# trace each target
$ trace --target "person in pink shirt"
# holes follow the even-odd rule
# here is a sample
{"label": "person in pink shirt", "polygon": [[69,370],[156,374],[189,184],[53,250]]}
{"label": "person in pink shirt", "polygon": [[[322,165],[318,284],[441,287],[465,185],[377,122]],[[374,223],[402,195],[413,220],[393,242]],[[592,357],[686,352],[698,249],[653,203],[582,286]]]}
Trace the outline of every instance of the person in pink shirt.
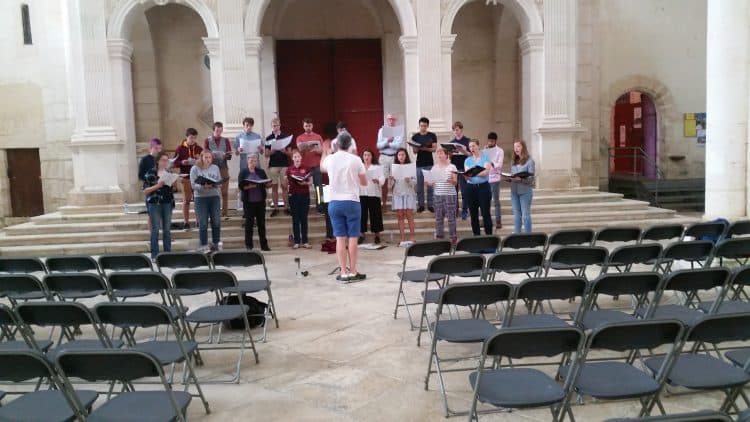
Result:
{"label": "person in pink shirt", "polygon": [[491,161],[492,168],[489,174],[489,182],[491,189],[491,193],[492,203],[495,209],[496,229],[502,229],[501,214],[501,206],[499,198],[501,183],[501,174],[504,157],[504,151],[497,145],[498,135],[494,132],[490,132],[487,136],[487,144],[484,151],[487,154]]}

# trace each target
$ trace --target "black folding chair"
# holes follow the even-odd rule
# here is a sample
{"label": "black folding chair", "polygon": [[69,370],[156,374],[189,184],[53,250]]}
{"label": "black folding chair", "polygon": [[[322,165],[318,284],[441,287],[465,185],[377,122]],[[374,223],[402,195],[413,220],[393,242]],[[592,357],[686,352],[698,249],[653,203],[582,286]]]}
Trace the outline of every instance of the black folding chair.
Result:
{"label": "black folding chair", "polygon": [[741,237],[737,238],[730,238],[719,241],[716,246],[714,254],[714,258],[719,258],[719,265],[723,265],[724,259],[733,260],[740,265],[746,265],[750,256],[750,238],[746,237]]}
{"label": "black folding chair", "polygon": [[609,268],[613,268],[619,272],[627,272],[631,271],[634,265],[647,265],[651,267],[648,271],[655,271],[659,265],[659,261],[663,252],[662,244],[657,243],[642,243],[640,244],[626,245],[615,248],[610,254],[608,261],[603,272],[607,272]]}
{"label": "black folding chair", "polygon": [[[451,276],[459,276],[479,269],[483,269],[485,264],[485,259],[483,255],[475,254],[464,254],[460,255],[439,256],[432,259],[428,265],[423,281],[424,287],[422,292],[421,313],[417,341],[417,345],[421,346],[421,335],[425,326],[425,322],[429,323],[426,308],[427,304],[437,304],[443,289],[449,284]],[[436,282],[438,289],[429,289],[431,281],[430,274],[443,274],[442,280]]]}
{"label": "black folding chair", "polygon": [[6,297],[14,308],[20,302],[24,302],[30,300],[43,300],[50,299],[50,295],[42,282],[34,276],[30,274],[0,274],[0,297]]}
{"label": "black folding chair", "polygon": [[640,240],[641,242],[648,241],[657,241],[655,242],[666,241],[676,239],[682,239],[684,228],[681,224],[663,224],[649,227],[643,231]]}
{"label": "black folding chair", "polygon": [[209,259],[205,254],[198,252],[186,252],[162,252],[157,255],[156,259],[156,263],[158,271],[163,273],[168,276],[167,271],[189,270],[196,269],[210,269],[210,264]]}
{"label": "black folding chair", "polygon": [[[587,281],[582,277],[574,276],[572,277],[552,277],[527,279],[516,287],[511,310],[508,314],[508,321],[503,323],[503,327],[524,328],[548,328],[565,327],[569,324],[556,315],[544,313],[543,301],[548,301],[551,312],[553,309],[550,300],[562,300],[571,302],[578,298],[583,298],[587,289]],[[582,315],[582,308],[583,299],[578,303],[576,312],[572,316],[572,324],[577,325]],[[516,308],[520,306],[524,306],[527,310],[527,315],[516,315]]]}
{"label": "black folding chair", "polygon": [[652,416],[637,418],[624,418],[610,419],[605,422],[733,422],[731,418],[724,413],[712,411],[706,411],[705,410],[695,412],[664,415]]}
{"label": "black folding chair", "polygon": [[[28,333],[34,332],[31,326],[59,328],[60,332],[54,343],[54,347],[46,355],[53,357],[66,350],[86,350],[95,349],[118,348],[124,343],[120,340],[110,340],[105,334],[101,332],[95,318],[87,307],[77,302],[28,302],[18,306],[17,313],[23,324],[22,328]],[[88,338],[80,338],[85,334],[81,333],[77,338],[74,330],[82,326],[92,327],[93,335]],[[50,333],[50,341],[53,337],[54,329]]]}
{"label": "black folding chair", "polygon": [[[148,421],[185,421],[187,409],[192,398],[188,392],[174,391],[168,382],[157,359],[150,354],[135,350],[100,350],[96,351],[70,351],[60,354],[55,361],[65,387],[71,389],[70,377],[80,378],[90,382],[121,382],[124,390],[92,411],[79,400],[74,400],[78,418],[82,420],[126,420],[135,416],[148,417]],[[132,381],[155,377],[159,379],[164,391],[134,391]]]}
{"label": "black folding chair", "polygon": [[82,408],[90,408],[98,397],[98,392],[87,390],[77,390],[64,386],[50,362],[44,355],[37,351],[29,350],[16,350],[14,351],[0,351],[0,381],[13,383],[17,386],[21,386],[26,381],[45,379],[49,380],[49,389],[20,392],[21,396],[0,406],[0,420],[7,421],[75,421],[78,412],[72,400],[77,401]]}
{"label": "black folding chair", "polygon": [[745,236],[750,235],[750,220],[741,220],[730,224],[726,231],[725,236],[726,239],[730,239],[736,236]]}
{"label": "black folding chair", "polygon": [[47,270],[44,264],[39,258],[25,257],[0,257],[0,273],[17,274],[30,274],[37,273],[46,274]]}
{"label": "black folding chair", "polygon": [[[126,339],[128,348],[150,354],[161,366],[168,366],[178,364],[183,364],[186,372],[184,391],[189,391],[190,383],[195,384],[196,392],[193,396],[200,398],[207,414],[210,413],[209,405],[203,393],[190,360],[193,355],[199,361],[197,354],[198,344],[194,341],[189,339],[175,320],[167,307],[161,304],[153,303],[100,303],[94,309],[100,323],[122,329]],[[133,334],[134,329],[142,327],[157,327],[164,326],[174,332],[174,340],[155,340],[139,341]]]}
{"label": "black folding chair", "polygon": [[597,232],[593,244],[595,246],[598,242],[619,243],[638,242],[642,233],[641,229],[638,227],[608,227]]}
{"label": "black folding chair", "polygon": [[[750,368],[750,361],[744,363],[741,368],[708,354],[683,352],[677,356],[668,374],[667,381],[670,385],[678,386],[700,391],[719,390],[725,393],[726,398],[718,410],[722,412],[728,412],[732,409],[738,410],[735,404],[736,399],[745,384],[750,380],[750,376],[747,372]],[[686,341],[716,345],[723,342],[746,341],[750,338],[750,313],[742,314],[712,315],[705,317],[691,328],[686,337]],[[654,372],[663,364],[664,357],[655,357],[646,359],[645,365]]]}
{"label": "black folding chair", "polygon": [[607,262],[608,254],[607,249],[600,246],[562,246],[552,251],[545,267],[545,276],[548,276],[550,270],[570,271],[575,276],[581,276],[586,278],[586,270],[588,266],[595,265],[599,266],[603,270]]}
{"label": "black folding chair", "polygon": [[638,417],[649,415],[654,405],[658,406],[662,414],[666,413],[660,401],[659,396],[664,387],[665,380],[676,355],[680,349],[684,335],[684,326],[678,320],[655,320],[643,321],[639,320],[610,323],[605,324],[594,330],[588,339],[586,350],[587,355],[594,350],[602,350],[616,352],[630,352],[629,356],[640,356],[640,350],[656,348],[660,346],[669,345],[669,349],[658,364],[652,368],[653,376],[634,366],[634,358],[602,360],[594,362],[585,362],[581,367],[574,384],[574,390],[581,396],[588,396],[601,400],[639,399],[641,407]]}
{"label": "black folding chair", "polygon": [[[586,303],[584,315],[581,321],[581,326],[586,329],[594,329],[607,323],[636,320],[635,309],[644,308],[649,314],[648,305],[658,301],[658,296],[654,296],[652,300],[648,300],[648,294],[656,294],[659,290],[662,278],[657,272],[631,272],[629,273],[616,273],[602,274],[596,279],[592,281]],[[622,295],[631,295],[634,299],[634,305],[629,313],[616,309],[602,309],[597,301],[603,296],[618,297]]]}
{"label": "black folding chair", "polygon": [[[646,319],[675,319],[680,321],[688,327],[692,326],[706,316],[706,312],[701,311],[699,306],[701,301],[699,296],[700,292],[718,288],[723,292],[726,288],[731,273],[728,269],[720,267],[689,270],[681,270],[670,273],[664,278],[658,299],[654,301],[653,306],[647,308],[643,307],[636,309],[636,314]],[[684,299],[681,304],[661,304],[667,291],[684,294]],[[721,294],[719,294],[709,309],[707,314],[712,314],[716,312],[721,302]]]}
{"label": "black folding chair", "polygon": [[154,269],[151,260],[146,256],[142,254],[108,254],[102,255],[98,258],[98,263],[102,273],[106,275],[109,272],[117,272],[124,271],[128,272],[141,271],[153,271]]}
{"label": "black folding chair", "polygon": [[[478,359],[479,356],[451,358],[440,357],[438,350],[438,342],[469,344],[476,343],[482,343],[497,332],[496,327],[484,318],[484,307],[499,302],[509,300],[512,290],[512,286],[504,282],[481,282],[477,283],[462,283],[449,286],[442,290],[437,306],[436,319],[430,326],[432,334],[432,342],[427,373],[425,380],[425,390],[428,390],[431,373],[437,373],[444,404],[445,417],[468,413],[466,411],[460,412],[453,411],[449,405],[445,387],[444,372],[468,371],[475,368],[443,368],[440,363],[447,362],[458,362],[470,359]],[[470,318],[441,319],[445,305],[468,307]],[[434,361],[435,370],[431,369]]]}
{"label": "black folding chair", "polygon": [[112,298],[116,300],[118,299],[123,301],[129,298],[143,297],[151,295],[159,295],[163,304],[170,306],[174,305],[169,295],[171,287],[168,279],[163,274],[158,272],[134,271],[117,271],[108,275],[107,280]]}
{"label": "black folding chair", "polygon": [[82,272],[78,273],[52,273],[45,276],[43,281],[50,294],[56,296],[61,300],[75,300],[100,296],[108,296],[109,291],[106,284],[100,275],[87,272]]}
{"label": "black folding chair", "polygon": [[537,250],[514,250],[510,251],[502,251],[491,256],[488,260],[486,268],[487,273],[486,276],[488,281],[494,281],[497,273],[518,274],[524,274],[528,277],[535,277],[539,275],[543,268],[544,264],[544,255],[543,251]]}
{"label": "black folding chair", "polygon": [[91,256],[83,255],[70,255],[68,256],[54,256],[46,258],[45,265],[49,273],[53,273],[57,272],[64,273],[80,273],[92,271],[99,274],[100,270],[96,261]]}
{"label": "black folding chair", "polygon": [[[439,256],[445,254],[450,254],[452,250],[452,246],[450,240],[435,240],[415,243],[406,248],[402,265],[402,271],[396,274],[400,278],[396,304],[394,310],[394,319],[397,319],[397,314],[399,307],[404,307],[407,313],[411,329],[417,328],[408,307],[421,304],[421,302],[408,303],[404,290],[404,282],[423,283],[425,279],[426,273],[426,269],[411,269],[407,270],[407,262],[410,258],[423,258]],[[429,281],[436,282],[444,278],[442,274],[428,274]]]}
{"label": "black folding chair", "polygon": [[700,240],[704,238],[717,239],[721,239],[726,231],[727,227],[724,222],[701,222],[690,225],[686,228],[683,235],[683,239],[686,237],[691,237],[697,240]]}
{"label": "black folding chair", "polygon": [[265,342],[266,336],[267,323],[269,318],[273,318],[276,328],[280,327],[276,312],[276,308],[271,289],[271,281],[268,276],[268,272],[264,257],[261,252],[254,250],[226,250],[214,253],[211,259],[214,268],[219,269],[223,268],[231,271],[235,269],[250,269],[257,267],[263,271],[260,279],[238,279],[238,289],[228,288],[223,291],[229,294],[250,294],[262,291],[266,293],[268,300],[268,306],[265,314],[261,315],[266,318],[266,322],[263,326],[263,332],[262,337],[258,340]]}
{"label": "black folding chair", "polygon": [[13,310],[4,304],[0,304],[0,351],[36,350],[43,353],[47,352],[52,345],[52,341],[48,340],[38,340],[33,337],[33,332],[27,332]]}
{"label": "black folding chair", "polygon": [[589,229],[573,229],[571,230],[562,230],[552,233],[549,237],[547,247],[548,251],[552,246],[572,246],[576,245],[587,246],[591,246],[594,240],[595,234],[593,230]]}
{"label": "black folding chair", "polygon": [[672,243],[666,247],[662,255],[659,265],[659,269],[665,274],[671,271],[675,261],[689,261],[691,269],[697,267],[709,267],[711,262],[714,246],[713,242],[706,240],[695,240],[693,241],[680,241]]}
{"label": "black folding chair", "polygon": [[[550,407],[553,421],[562,421],[567,413],[574,420],[570,405],[570,390],[579,366],[579,361],[585,341],[585,335],[580,329],[573,327],[537,329],[503,328],[496,334],[485,341],[482,354],[476,371],[469,374],[469,381],[473,391],[469,421],[478,420],[478,414],[491,412],[477,409],[477,402],[486,403],[500,409],[522,409],[540,407]],[[570,365],[570,377],[562,387],[546,373],[534,368],[501,365],[503,358],[516,359],[531,357],[553,357],[563,355],[563,361]],[[498,362],[488,369],[485,361],[489,358]]]}
{"label": "black folding chair", "polygon": [[[215,383],[239,383],[242,360],[248,339],[255,358],[255,363],[259,362],[257,353],[247,317],[248,306],[242,303],[243,295],[239,296],[240,304],[234,305],[222,304],[223,290],[229,288],[238,288],[237,281],[231,272],[224,270],[184,270],[175,272],[173,276],[174,296],[178,307],[184,309],[180,291],[202,291],[213,296],[212,304],[203,306],[189,313],[184,319],[186,323],[190,339],[195,339],[195,333],[202,325],[210,328],[208,340],[198,345],[198,352],[213,350],[240,349],[234,377],[227,381],[211,381]],[[221,337],[221,324],[240,318],[246,327],[242,330],[242,336],[238,346],[223,345]],[[219,325],[218,338],[214,344],[213,327]]]}
{"label": "black folding chair", "polygon": [[[750,303],[744,290],[746,286],[750,285],[750,267],[740,267],[733,271],[726,289],[720,297],[720,302],[717,309],[714,309],[714,313],[726,314],[729,313],[735,313],[750,312]],[[709,314],[714,306],[715,301],[709,301],[701,302],[699,306],[702,311]]]}
{"label": "black folding chair", "polygon": [[501,240],[501,250],[516,249],[534,249],[541,248],[542,251],[546,251],[546,247],[548,239],[548,235],[546,233],[537,232],[533,233],[521,233],[511,234]]}
{"label": "black folding chair", "polygon": [[[499,237],[492,235],[483,235],[479,236],[475,236],[459,239],[454,248],[453,254],[460,252],[475,254],[493,254],[498,251],[500,241]],[[469,278],[476,277],[481,277],[485,274],[483,269],[461,275],[461,277]]]}

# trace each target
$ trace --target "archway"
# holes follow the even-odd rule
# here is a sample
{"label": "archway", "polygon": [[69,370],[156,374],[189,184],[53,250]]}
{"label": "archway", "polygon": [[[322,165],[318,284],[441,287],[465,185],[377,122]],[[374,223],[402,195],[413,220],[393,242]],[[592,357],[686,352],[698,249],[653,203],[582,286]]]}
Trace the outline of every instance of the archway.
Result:
{"label": "archway", "polygon": [[658,147],[657,138],[658,134],[657,121],[657,113],[654,101],[650,95],[637,90],[633,90],[621,95],[617,100],[611,110],[610,153],[610,166],[609,170],[611,174],[627,174],[643,176],[653,179],[657,177],[659,169]]}
{"label": "archway", "polygon": [[490,130],[496,132],[500,135],[500,146],[506,151],[510,151],[513,140],[521,137],[521,89],[520,56],[518,39],[521,35],[521,27],[514,14],[506,6],[488,7],[482,1],[465,4],[455,16],[452,31],[456,36],[451,57],[452,69],[452,117],[464,124],[465,131],[469,136],[483,140]]}
{"label": "archway", "polygon": [[[323,0],[313,3],[302,0],[278,0],[267,5],[258,30],[263,38],[261,57],[261,76],[265,87],[276,87],[270,90],[263,89],[264,122],[278,113],[286,130],[295,133],[301,132],[302,117],[313,117],[316,132],[323,132],[324,127],[343,119],[359,144],[375,149],[375,135],[383,120],[385,110],[404,116],[403,64],[399,44],[401,30],[398,13],[393,9],[394,0]],[[311,101],[299,101],[304,97]]]}

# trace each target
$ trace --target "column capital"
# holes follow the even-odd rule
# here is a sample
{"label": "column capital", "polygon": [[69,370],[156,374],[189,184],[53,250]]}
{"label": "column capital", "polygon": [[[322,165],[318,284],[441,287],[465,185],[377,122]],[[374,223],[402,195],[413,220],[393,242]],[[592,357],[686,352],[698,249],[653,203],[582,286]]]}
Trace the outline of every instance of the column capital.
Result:
{"label": "column capital", "polygon": [[399,43],[403,52],[406,54],[412,54],[416,55],[418,51],[418,40],[416,36],[401,36],[399,39]]}
{"label": "column capital", "polygon": [[261,49],[263,45],[263,39],[260,37],[249,37],[244,39],[244,44],[246,57],[255,56],[259,56]]}
{"label": "column capital", "polygon": [[544,33],[527,33],[518,38],[518,42],[522,55],[525,55],[534,52],[542,52],[544,49]]}
{"label": "column capital", "polygon": [[448,54],[448,55],[452,54],[453,50],[452,51],[457,35],[455,34],[448,35],[441,35],[441,50],[443,54]]}
{"label": "column capital", "polygon": [[212,58],[216,58],[220,57],[220,41],[218,37],[203,37],[202,40],[204,44],[208,51],[208,55]]}
{"label": "column capital", "polygon": [[107,47],[110,58],[125,60],[129,62],[132,62],[133,47],[131,42],[125,39],[107,39]]}

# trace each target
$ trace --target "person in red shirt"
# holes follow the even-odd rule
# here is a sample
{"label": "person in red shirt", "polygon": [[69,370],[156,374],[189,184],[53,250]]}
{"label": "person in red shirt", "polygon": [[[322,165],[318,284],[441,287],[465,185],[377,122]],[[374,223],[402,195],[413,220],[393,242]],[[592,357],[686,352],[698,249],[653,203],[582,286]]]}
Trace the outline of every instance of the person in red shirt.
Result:
{"label": "person in red shirt", "polygon": [[298,151],[294,151],[292,157],[293,165],[288,167],[286,173],[289,195],[288,199],[292,218],[294,243],[293,248],[298,249],[300,245],[308,250],[311,246],[308,241],[308,213],[310,202],[311,170],[302,164],[302,154]]}
{"label": "person in red shirt", "polygon": [[196,142],[198,133],[196,129],[189,127],[186,131],[186,137],[176,149],[174,158],[176,166],[179,166],[181,175],[188,175],[182,177],[181,180],[183,199],[182,209],[184,222],[183,225],[183,230],[190,230],[189,217],[190,202],[193,200],[193,192],[189,176],[190,170],[200,156],[202,149]]}
{"label": "person in red shirt", "polygon": [[219,167],[221,177],[226,180],[221,184],[222,207],[222,217],[228,217],[228,181],[229,173],[227,161],[231,159],[233,151],[229,139],[221,136],[223,131],[223,122],[215,122],[213,126],[213,131],[212,135],[205,139],[203,149],[213,152],[213,164]]}
{"label": "person in red shirt", "polygon": [[323,213],[322,205],[322,178],[320,168],[320,164],[322,153],[322,146],[323,140],[321,136],[313,131],[313,123],[311,118],[305,118],[303,121],[303,128],[304,132],[296,137],[296,143],[298,148],[302,155],[302,165],[308,168],[312,173],[312,182],[315,187],[316,199],[316,207],[319,213]]}

